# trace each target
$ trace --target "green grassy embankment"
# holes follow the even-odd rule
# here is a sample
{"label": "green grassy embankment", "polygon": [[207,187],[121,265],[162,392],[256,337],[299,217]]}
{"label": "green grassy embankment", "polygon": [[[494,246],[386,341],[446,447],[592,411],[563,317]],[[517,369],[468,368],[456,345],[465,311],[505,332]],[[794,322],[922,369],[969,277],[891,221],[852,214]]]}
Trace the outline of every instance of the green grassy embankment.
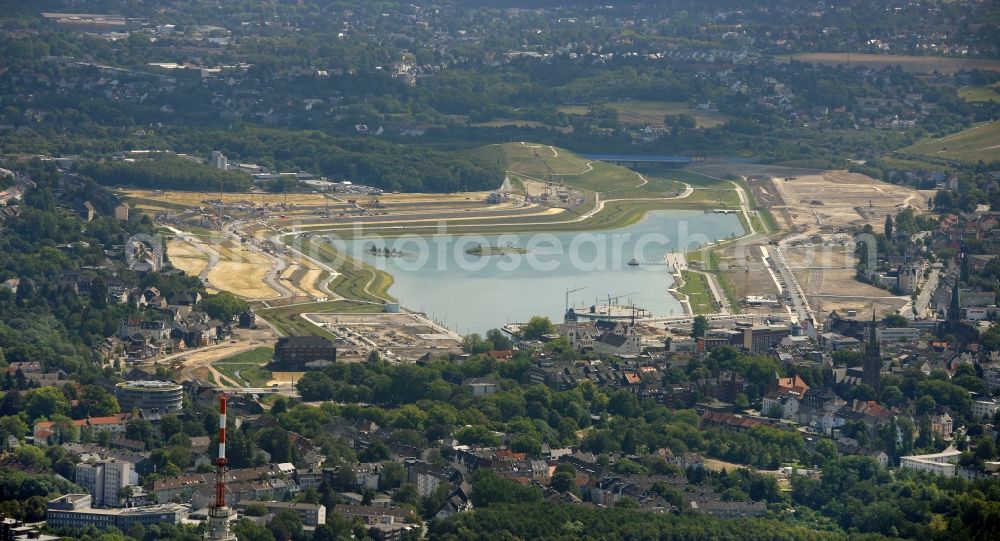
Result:
{"label": "green grassy embankment", "polygon": [[271,372],[262,367],[273,358],[274,349],[270,347],[261,347],[256,349],[248,351],[216,361],[212,364],[218,371],[234,381],[244,383],[251,387],[263,387],[271,378]]}
{"label": "green grassy embankment", "polygon": [[381,311],[381,305],[354,302],[342,300],[337,300],[259,309],[256,314],[268,321],[283,335],[308,335],[330,337],[328,332],[302,319],[300,315],[306,313],[336,312],[341,313],[376,313]]}
{"label": "green grassy embankment", "polygon": [[676,291],[687,296],[692,310],[695,315],[702,314],[717,313],[717,307],[708,285],[706,277],[700,272],[686,271],[681,271],[683,276],[684,284]]}
{"label": "green grassy embankment", "polygon": [[[690,108],[687,103],[643,100],[625,100],[602,104],[617,111],[620,122],[633,125],[663,124],[667,115],[687,114],[693,117],[699,127],[713,127],[725,123],[730,117],[723,113]],[[562,106],[557,109],[568,115],[587,115],[589,106]]]}
{"label": "green grassy embankment", "polygon": [[969,163],[975,163],[979,161],[989,162],[998,161],[1000,154],[1000,120],[980,124],[960,132],[941,138],[927,138],[910,146],[898,150],[896,155],[907,156],[915,156]]}
{"label": "green grassy embankment", "polygon": [[958,92],[959,97],[968,102],[977,102],[1000,101],[1000,92],[998,92],[998,85],[995,84],[990,86],[966,86],[959,89]]}

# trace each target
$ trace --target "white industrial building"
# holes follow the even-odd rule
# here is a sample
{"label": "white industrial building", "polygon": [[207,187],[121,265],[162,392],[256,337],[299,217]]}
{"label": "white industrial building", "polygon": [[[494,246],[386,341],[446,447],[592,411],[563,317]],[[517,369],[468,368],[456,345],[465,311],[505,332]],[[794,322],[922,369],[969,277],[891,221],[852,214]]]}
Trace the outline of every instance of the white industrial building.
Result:
{"label": "white industrial building", "polygon": [[952,448],[939,453],[924,455],[917,455],[900,457],[900,467],[930,472],[948,477],[953,477],[957,475],[957,463],[961,454],[957,449]]}

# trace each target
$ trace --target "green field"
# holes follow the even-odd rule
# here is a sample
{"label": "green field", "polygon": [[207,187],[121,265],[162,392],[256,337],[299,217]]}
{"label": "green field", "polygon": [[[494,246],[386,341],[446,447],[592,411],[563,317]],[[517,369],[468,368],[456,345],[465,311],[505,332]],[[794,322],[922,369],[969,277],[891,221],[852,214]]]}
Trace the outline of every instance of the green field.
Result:
{"label": "green field", "polygon": [[684,294],[688,297],[692,311],[696,314],[709,314],[718,312],[718,308],[708,286],[706,277],[703,274],[690,271],[681,271],[684,279],[684,285],[679,288],[678,292]]}
{"label": "green field", "polygon": [[380,304],[371,304],[337,300],[293,305],[281,307],[258,309],[255,313],[264,318],[276,328],[284,336],[295,335],[329,336],[328,332],[306,321],[299,316],[304,313],[336,312],[341,313],[376,313],[381,312],[382,308]]}
{"label": "green field", "polygon": [[579,175],[585,173],[588,169],[588,160],[566,150],[546,145],[531,143],[509,143],[483,146],[468,151],[468,153],[477,157],[484,161],[501,163],[507,169],[537,179],[544,179],[550,172],[554,175]]}
{"label": "green field", "polygon": [[914,155],[949,160],[974,163],[979,161],[990,162],[1000,160],[1000,121],[987,122],[961,132],[938,139],[926,139],[908,147],[903,148],[897,152],[903,155]]}
{"label": "green field", "polygon": [[937,169],[951,172],[952,168],[931,161],[927,161],[919,159],[908,159],[891,156],[884,156],[879,158],[880,165],[891,168],[906,170],[928,170]]}
{"label": "green field", "polygon": [[960,88],[958,92],[960,98],[970,102],[1000,101],[1000,93],[996,84],[992,86],[968,86]]}
{"label": "green field", "polygon": [[[693,117],[699,127],[713,127],[724,123],[730,118],[726,115],[716,111],[707,111],[690,108],[687,103],[634,100],[627,100],[603,104],[618,111],[620,123],[635,125],[662,124],[667,115],[687,114]],[[576,115],[587,115],[589,106],[562,106],[557,109],[565,114]]]}
{"label": "green field", "polygon": [[[491,145],[470,151],[484,160],[500,162],[509,171],[530,180],[545,180],[549,178],[554,182],[559,182],[574,188],[601,193],[604,199],[617,198],[668,197],[681,193],[685,187],[675,180],[679,171],[663,170],[655,174],[643,175],[627,168],[605,162],[591,161],[566,150],[545,145],[511,143],[499,145]],[[700,177],[702,181],[711,179]]]}
{"label": "green field", "polygon": [[235,381],[245,383],[251,387],[263,387],[271,378],[271,372],[262,367],[273,358],[274,349],[270,347],[261,347],[256,349],[248,351],[216,361],[212,364],[218,371]]}

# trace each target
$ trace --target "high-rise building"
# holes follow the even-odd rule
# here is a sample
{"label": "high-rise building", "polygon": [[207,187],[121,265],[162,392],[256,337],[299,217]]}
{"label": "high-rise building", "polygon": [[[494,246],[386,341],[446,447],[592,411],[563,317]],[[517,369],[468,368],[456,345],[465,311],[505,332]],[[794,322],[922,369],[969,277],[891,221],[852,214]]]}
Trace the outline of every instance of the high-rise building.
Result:
{"label": "high-rise building", "polygon": [[228,169],[228,160],[226,156],[220,151],[213,151],[211,155],[211,165],[216,168],[224,171]]}
{"label": "high-rise building", "polygon": [[75,482],[90,494],[94,505],[101,506],[104,499],[104,465],[100,462],[93,463],[85,462],[76,465],[75,474]]}
{"label": "high-rise building", "polygon": [[137,476],[132,463],[118,460],[112,458],[96,462],[89,462],[77,464],[75,472],[77,484],[88,491],[92,498],[92,504],[101,507],[119,507],[122,503],[119,493],[122,488],[136,484]]}
{"label": "high-rise building", "polygon": [[104,461],[104,497],[103,504],[108,507],[118,507],[122,505],[122,500],[119,495],[121,489],[132,484],[133,470],[133,464],[115,459],[109,459]]}
{"label": "high-rise building", "polygon": [[880,375],[882,364],[880,347],[878,342],[875,312],[873,308],[871,323],[865,337],[866,338],[863,362],[863,382],[874,389],[877,397],[880,395]]}

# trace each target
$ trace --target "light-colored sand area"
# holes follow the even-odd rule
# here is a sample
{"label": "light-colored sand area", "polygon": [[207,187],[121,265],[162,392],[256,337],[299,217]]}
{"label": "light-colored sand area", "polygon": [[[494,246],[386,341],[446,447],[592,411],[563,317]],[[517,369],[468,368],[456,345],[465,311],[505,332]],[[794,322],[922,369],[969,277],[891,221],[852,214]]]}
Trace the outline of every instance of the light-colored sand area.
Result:
{"label": "light-colored sand area", "polygon": [[209,271],[208,278],[211,283],[221,289],[249,299],[270,299],[279,297],[278,293],[266,285],[265,277],[270,267],[269,263],[260,263],[222,261]]}
{"label": "light-colored sand area", "polygon": [[293,293],[304,292],[298,285],[294,279],[294,275],[302,268],[296,264],[291,264],[282,272],[279,278],[283,285],[293,291]]}
{"label": "light-colored sand area", "polygon": [[784,253],[796,277],[809,299],[811,305],[824,319],[831,311],[838,311],[842,313],[847,310],[870,311],[873,306],[879,314],[893,313],[901,308],[908,300],[890,292],[856,280],[856,272],[853,267],[855,259],[853,245],[847,246],[830,246],[785,248]]}
{"label": "light-colored sand area", "polygon": [[182,270],[190,276],[199,276],[209,264],[209,260],[208,256],[200,251],[190,243],[186,241],[177,239],[167,240],[167,254],[172,265],[176,268]]}
{"label": "light-colored sand area", "polygon": [[319,290],[319,280],[323,271],[317,268],[308,268],[305,273],[301,278],[298,285],[306,293],[315,297],[324,297],[328,295]]}
{"label": "light-colored sand area", "polygon": [[[206,206],[205,201],[214,200],[221,200],[227,203],[252,202],[257,206],[263,206],[264,202],[271,206],[277,205],[286,201],[285,194],[263,193],[229,193],[172,191],[127,189],[118,191],[124,197],[168,201],[173,204],[195,207]],[[323,194],[296,193],[287,195],[287,203],[291,205],[322,205],[329,201]]]}
{"label": "light-colored sand area", "polygon": [[875,225],[882,224],[886,215],[897,213],[908,205],[920,211],[927,208],[927,195],[908,187],[885,183],[866,176],[845,171],[826,171],[821,173],[790,177],[789,181],[781,177],[773,177],[772,186],[779,194],[795,223],[807,232],[815,232],[851,226],[859,226],[868,223]]}
{"label": "light-colored sand area", "polygon": [[[443,194],[421,193],[382,194],[376,197],[385,204],[402,203],[441,202],[455,201],[454,202],[470,200],[474,201],[483,200],[488,196],[488,192],[482,191],[480,192],[466,192]],[[365,196],[358,194],[337,194],[336,196],[341,199],[353,199],[364,200]]]}
{"label": "light-colored sand area", "polygon": [[305,373],[301,371],[290,371],[286,372],[272,372],[272,379],[265,384],[269,387],[276,385],[285,385],[297,383],[299,379],[301,379]]}
{"label": "light-colored sand area", "polygon": [[259,253],[253,252],[234,245],[230,241],[213,246],[220,253],[220,262],[208,272],[208,280],[216,287],[246,298],[255,299],[268,299],[275,298],[280,295],[266,284],[265,278],[272,266],[271,260]]}

